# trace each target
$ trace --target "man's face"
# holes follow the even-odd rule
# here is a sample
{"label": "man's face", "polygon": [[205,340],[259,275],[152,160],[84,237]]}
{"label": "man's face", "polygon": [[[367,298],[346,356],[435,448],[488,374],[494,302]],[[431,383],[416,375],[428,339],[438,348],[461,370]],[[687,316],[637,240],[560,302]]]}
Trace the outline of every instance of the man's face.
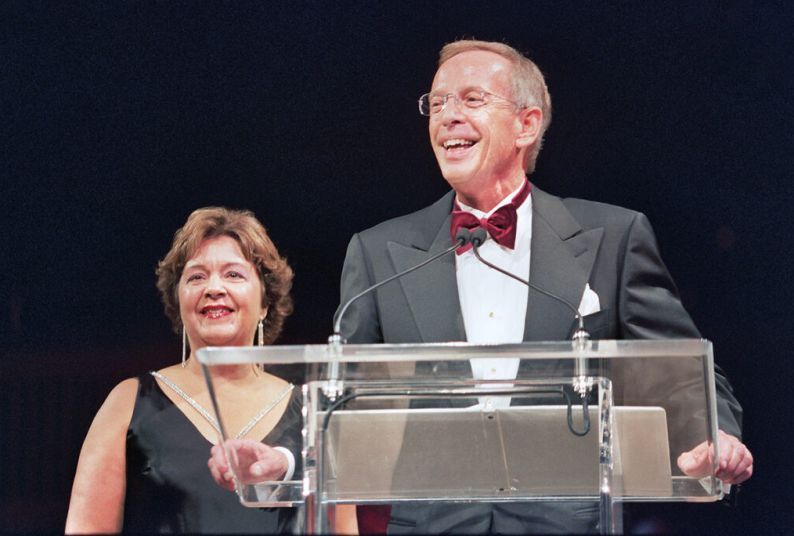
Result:
{"label": "man's face", "polygon": [[[494,99],[481,108],[469,109],[450,96],[443,111],[429,117],[429,128],[430,140],[443,176],[454,189],[485,188],[503,179],[508,180],[523,172],[523,156],[516,144],[521,128],[521,123],[514,105],[501,99]],[[432,86],[431,94],[438,95],[452,94],[461,99],[471,90],[485,91],[512,100],[510,79],[513,67],[508,60],[497,54],[486,51],[472,51],[459,54],[446,61],[437,71]]]}

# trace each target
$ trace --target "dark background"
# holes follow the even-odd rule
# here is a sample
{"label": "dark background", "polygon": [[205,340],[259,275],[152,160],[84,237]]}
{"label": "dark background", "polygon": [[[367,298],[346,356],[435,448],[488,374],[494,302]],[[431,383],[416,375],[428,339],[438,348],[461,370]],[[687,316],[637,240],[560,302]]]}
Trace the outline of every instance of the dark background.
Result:
{"label": "dark background", "polygon": [[178,361],[180,345],[165,319],[154,285],[154,266],[168,249],[172,235],[193,209],[210,204],[252,209],[294,266],[296,308],[281,343],[322,343],[330,331],[344,251],[351,234],[381,221],[425,206],[447,191],[427,142],[426,120],[417,114],[416,98],[430,87],[439,47],[460,36],[506,41],[531,56],[546,74],[555,113],[533,181],[549,192],[627,206],[647,213],[653,223],[667,264],[704,336],[714,341],[717,361],[726,369],[745,408],[745,439],[757,458],[756,475],[742,490],[736,509],[719,504],[645,507],[634,529],[725,533],[782,532],[793,525],[790,458],[787,428],[792,406],[790,362],[792,197],[788,183],[792,159],[793,11],[788,3],[712,2],[199,2],[11,3],[0,9],[1,180],[0,219],[0,531],[62,531],[78,451],[91,419],[111,387],[126,377]]}

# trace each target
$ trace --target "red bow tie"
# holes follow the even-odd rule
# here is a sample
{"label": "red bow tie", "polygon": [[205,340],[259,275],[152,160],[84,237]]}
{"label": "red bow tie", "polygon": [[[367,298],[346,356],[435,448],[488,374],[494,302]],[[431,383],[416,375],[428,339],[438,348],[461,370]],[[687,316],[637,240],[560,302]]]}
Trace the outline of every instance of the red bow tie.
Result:
{"label": "red bow tie", "polygon": [[[526,180],[523,186],[516,196],[512,199],[511,203],[501,206],[488,217],[479,219],[471,213],[461,210],[459,204],[455,201],[453,207],[450,231],[453,242],[459,229],[464,228],[471,230],[482,227],[487,231],[491,238],[499,244],[510,249],[514,250],[517,226],[517,209],[529,195],[532,186]],[[466,244],[455,251],[459,255],[471,249],[472,244]]]}

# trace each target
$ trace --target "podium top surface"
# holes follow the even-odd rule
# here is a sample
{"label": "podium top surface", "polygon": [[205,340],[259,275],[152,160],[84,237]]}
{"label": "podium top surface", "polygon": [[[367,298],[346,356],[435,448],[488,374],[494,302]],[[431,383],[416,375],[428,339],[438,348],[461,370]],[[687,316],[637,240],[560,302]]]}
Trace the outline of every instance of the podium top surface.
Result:
{"label": "podium top surface", "polygon": [[684,358],[701,357],[712,354],[712,343],[704,339],[661,339],[657,340],[599,340],[589,341],[584,349],[576,348],[571,341],[528,342],[524,343],[484,345],[460,342],[422,344],[355,344],[333,345],[328,344],[236,347],[208,347],[197,350],[198,361],[206,366],[240,364],[304,364],[336,362],[345,363],[428,361],[463,361],[476,358],[516,358],[528,360],[588,358],[588,359],[667,358]]}

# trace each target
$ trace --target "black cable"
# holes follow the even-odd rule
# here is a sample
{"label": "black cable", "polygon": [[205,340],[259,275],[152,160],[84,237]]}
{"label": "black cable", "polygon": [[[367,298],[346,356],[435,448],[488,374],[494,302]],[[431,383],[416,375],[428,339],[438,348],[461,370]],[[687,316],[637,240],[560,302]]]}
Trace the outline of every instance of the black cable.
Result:
{"label": "black cable", "polygon": [[565,390],[563,390],[563,395],[566,399],[567,403],[567,421],[569,429],[573,434],[579,437],[585,436],[591,430],[591,422],[589,414],[588,401],[588,397],[586,396],[582,397],[583,425],[583,431],[580,432],[575,429],[572,414],[572,402],[569,393]]}

